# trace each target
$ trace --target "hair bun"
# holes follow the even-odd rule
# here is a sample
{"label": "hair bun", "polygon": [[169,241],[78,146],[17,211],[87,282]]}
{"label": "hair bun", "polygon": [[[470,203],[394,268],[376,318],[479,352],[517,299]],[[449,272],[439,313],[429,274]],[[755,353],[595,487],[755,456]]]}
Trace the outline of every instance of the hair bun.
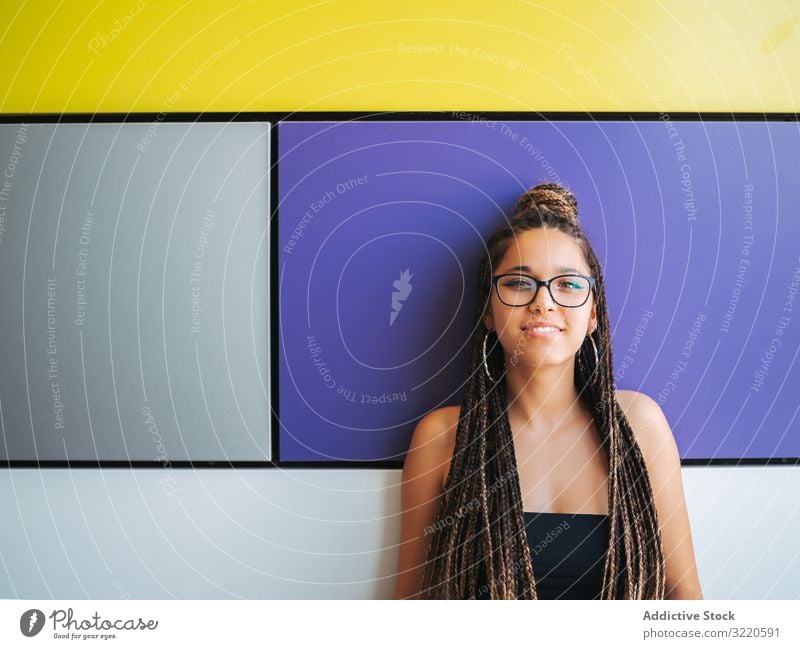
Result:
{"label": "hair bun", "polygon": [[514,208],[514,219],[519,213],[542,207],[577,223],[578,220],[578,205],[575,197],[570,190],[559,184],[551,182],[546,182],[535,185],[524,192],[519,198]]}

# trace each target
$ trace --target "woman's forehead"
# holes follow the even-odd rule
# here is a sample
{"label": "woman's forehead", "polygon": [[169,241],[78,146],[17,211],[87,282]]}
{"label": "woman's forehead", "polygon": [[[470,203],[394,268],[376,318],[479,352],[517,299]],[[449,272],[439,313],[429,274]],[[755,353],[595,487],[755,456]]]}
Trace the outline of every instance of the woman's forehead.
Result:
{"label": "woman's forehead", "polygon": [[524,232],[512,239],[499,265],[499,270],[506,272],[513,269],[529,273],[552,273],[571,272],[588,273],[583,254],[577,242],[571,237],[559,231],[538,229]]}

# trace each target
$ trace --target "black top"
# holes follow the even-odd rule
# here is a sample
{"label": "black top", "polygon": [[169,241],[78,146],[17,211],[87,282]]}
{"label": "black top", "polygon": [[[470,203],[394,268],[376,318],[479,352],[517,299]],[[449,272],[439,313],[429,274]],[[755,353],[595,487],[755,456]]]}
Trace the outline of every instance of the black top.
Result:
{"label": "black top", "polygon": [[[525,523],[538,599],[599,599],[601,593],[605,556],[608,546],[608,514],[571,514],[540,512],[524,512]],[[489,599],[484,562],[481,560],[475,599]]]}

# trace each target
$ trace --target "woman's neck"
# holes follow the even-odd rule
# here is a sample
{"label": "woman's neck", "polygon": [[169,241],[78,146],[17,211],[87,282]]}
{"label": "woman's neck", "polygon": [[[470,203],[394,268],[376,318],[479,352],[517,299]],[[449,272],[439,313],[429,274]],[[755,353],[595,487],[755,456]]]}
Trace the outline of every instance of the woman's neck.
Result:
{"label": "woman's neck", "polygon": [[505,380],[509,420],[518,424],[511,429],[524,430],[535,435],[541,434],[546,435],[555,430],[566,426],[585,416],[585,407],[580,398],[574,383],[574,359],[562,365],[549,365],[533,368],[519,364],[507,364]]}

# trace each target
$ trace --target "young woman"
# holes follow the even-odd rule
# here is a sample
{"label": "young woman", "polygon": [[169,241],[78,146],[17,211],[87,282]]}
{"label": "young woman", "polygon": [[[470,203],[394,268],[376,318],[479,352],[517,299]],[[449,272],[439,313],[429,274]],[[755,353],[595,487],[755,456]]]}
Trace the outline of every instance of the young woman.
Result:
{"label": "young woman", "polygon": [[492,236],[478,270],[476,320],[462,405],[438,409],[425,416],[415,429],[403,470],[401,542],[394,598],[585,599],[702,599],[683,491],[679,456],[673,435],[660,407],[646,394],[615,390],[605,292],[600,264],[577,219],[577,202],[571,193],[560,185],[544,182],[521,195],[510,223]]}

